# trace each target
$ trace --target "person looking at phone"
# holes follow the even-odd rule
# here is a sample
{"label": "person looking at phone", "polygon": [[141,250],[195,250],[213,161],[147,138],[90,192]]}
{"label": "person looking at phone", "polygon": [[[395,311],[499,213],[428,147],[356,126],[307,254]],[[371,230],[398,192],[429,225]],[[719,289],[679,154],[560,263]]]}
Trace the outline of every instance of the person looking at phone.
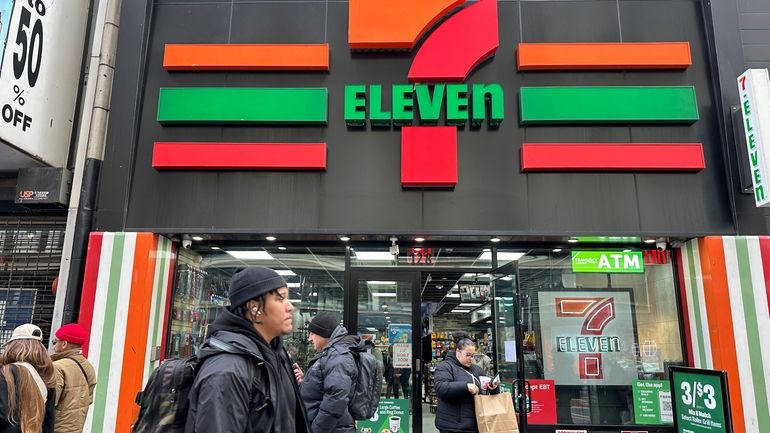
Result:
{"label": "person looking at phone", "polygon": [[438,364],[435,371],[435,388],[438,400],[435,425],[441,433],[478,433],[473,396],[479,394],[497,394],[499,390],[499,381],[491,381],[482,385],[480,378],[485,372],[479,367],[472,363],[476,350],[476,344],[468,338],[462,338],[457,341],[455,350],[448,352],[445,360]]}

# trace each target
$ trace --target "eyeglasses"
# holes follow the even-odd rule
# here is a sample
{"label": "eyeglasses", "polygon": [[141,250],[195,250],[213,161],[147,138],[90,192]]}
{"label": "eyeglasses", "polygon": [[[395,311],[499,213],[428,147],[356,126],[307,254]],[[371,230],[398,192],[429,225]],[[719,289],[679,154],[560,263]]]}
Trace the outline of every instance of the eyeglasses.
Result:
{"label": "eyeglasses", "polygon": [[467,358],[472,358],[475,354],[476,353],[460,352],[458,353]]}

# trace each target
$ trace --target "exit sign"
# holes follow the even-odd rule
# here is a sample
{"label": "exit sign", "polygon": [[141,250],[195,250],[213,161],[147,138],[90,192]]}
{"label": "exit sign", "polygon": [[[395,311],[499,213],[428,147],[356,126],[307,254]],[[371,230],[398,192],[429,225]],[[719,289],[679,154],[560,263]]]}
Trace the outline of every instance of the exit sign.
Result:
{"label": "exit sign", "polygon": [[601,251],[573,251],[571,255],[572,267],[573,272],[578,273],[644,273],[644,266],[643,253],[639,251],[635,252]]}

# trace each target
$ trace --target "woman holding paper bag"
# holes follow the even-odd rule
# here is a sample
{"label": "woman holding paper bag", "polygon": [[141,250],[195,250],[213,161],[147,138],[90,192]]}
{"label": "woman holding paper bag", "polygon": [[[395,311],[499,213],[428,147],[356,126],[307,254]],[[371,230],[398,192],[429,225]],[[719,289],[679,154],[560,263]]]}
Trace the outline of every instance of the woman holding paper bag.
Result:
{"label": "woman holding paper bag", "polygon": [[475,343],[471,339],[463,338],[457,342],[456,350],[448,352],[445,360],[438,364],[435,371],[435,388],[438,400],[435,425],[441,433],[478,433],[474,402],[474,395],[481,394],[495,394],[499,392],[498,382],[490,382],[486,376],[483,386],[480,378],[484,373],[480,367],[472,364],[473,357],[476,351]]}

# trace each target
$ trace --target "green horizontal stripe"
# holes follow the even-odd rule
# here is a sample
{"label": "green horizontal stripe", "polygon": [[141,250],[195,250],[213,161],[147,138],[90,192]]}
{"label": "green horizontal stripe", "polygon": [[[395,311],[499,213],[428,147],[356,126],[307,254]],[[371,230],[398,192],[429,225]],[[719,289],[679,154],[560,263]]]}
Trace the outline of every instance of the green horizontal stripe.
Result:
{"label": "green horizontal stripe", "polygon": [[328,93],[326,88],[160,88],[158,120],[161,124],[188,124],[192,123],[215,124],[327,124]]}
{"label": "green horizontal stripe", "polygon": [[693,86],[649,87],[607,87],[521,87],[520,92],[521,124],[533,124],[644,123],[693,123],[699,119],[696,94]]}

